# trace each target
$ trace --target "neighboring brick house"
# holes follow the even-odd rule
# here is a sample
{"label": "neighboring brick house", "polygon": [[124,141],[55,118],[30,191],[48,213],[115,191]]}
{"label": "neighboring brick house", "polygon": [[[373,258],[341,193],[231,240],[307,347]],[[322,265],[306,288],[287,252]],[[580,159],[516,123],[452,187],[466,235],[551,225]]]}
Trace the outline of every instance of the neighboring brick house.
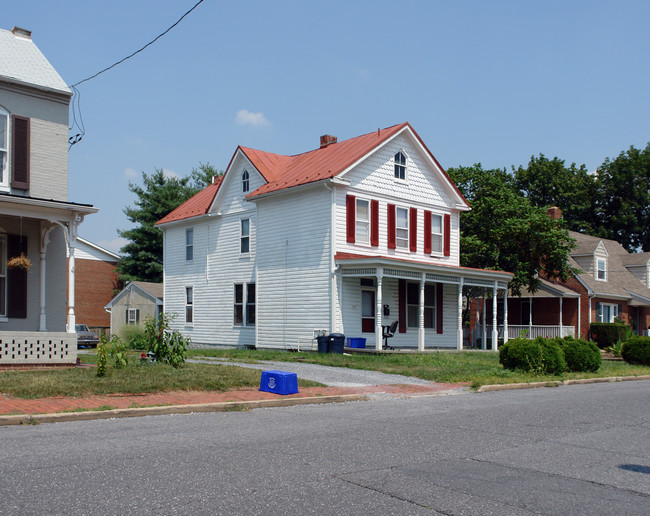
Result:
{"label": "neighboring brick house", "polygon": [[104,307],[113,299],[116,292],[124,287],[119,279],[116,267],[120,257],[116,254],[109,251],[85,239],[78,237],[77,242],[75,262],[76,316],[76,322],[87,325],[91,331],[100,334],[107,334],[110,330],[111,317]]}
{"label": "neighboring brick house", "polygon": [[[575,248],[570,252],[569,265],[581,272],[571,276],[565,283],[553,282],[543,279],[540,289],[534,294],[525,291],[518,297],[511,296],[508,301],[507,314],[509,338],[517,336],[522,330],[526,330],[529,337],[567,335],[587,337],[591,322],[613,322],[617,318],[628,324],[638,334],[647,336],[650,326],[650,253],[629,253],[616,241],[570,231],[568,235],[576,241]],[[481,303],[472,305],[471,317],[472,339],[476,343],[482,334],[483,320]],[[497,300],[497,324],[502,325],[504,319],[503,300]],[[487,328],[491,328],[492,320],[491,300],[486,300],[487,314],[484,321]],[[561,211],[555,207],[548,211],[550,217],[561,218]]]}
{"label": "neighboring brick house", "polygon": [[[71,90],[33,42],[30,31],[16,27],[9,31],[0,29],[0,366],[74,364],[76,359],[74,258],[79,226],[87,215],[99,211],[91,205],[69,202],[68,197],[68,133]],[[32,263],[28,270],[17,265],[26,264],[22,254]],[[66,252],[71,259],[67,263]]]}

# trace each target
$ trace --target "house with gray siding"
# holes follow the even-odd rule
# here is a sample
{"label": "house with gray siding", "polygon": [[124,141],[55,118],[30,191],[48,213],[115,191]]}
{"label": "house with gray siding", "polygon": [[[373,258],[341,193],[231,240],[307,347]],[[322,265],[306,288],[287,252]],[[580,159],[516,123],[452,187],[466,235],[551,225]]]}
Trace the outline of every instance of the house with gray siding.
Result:
{"label": "house with gray siding", "polygon": [[382,349],[385,329],[395,323],[397,329],[388,344],[397,348],[462,348],[463,288],[476,287],[488,289],[495,295],[506,293],[511,273],[466,268],[459,265],[459,215],[471,207],[409,123],[403,123],[342,141],[330,135],[322,136],[318,148],[292,157],[239,146],[221,177],[157,223],[164,233],[164,284],[165,312],[176,315],[174,326],[198,345],[240,346],[287,349],[312,338],[315,332],[342,333],[347,337],[365,338],[370,347]]}
{"label": "house with gray siding", "polygon": [[97,211],[92,205],[69,202],[68,197],[68,114],[72,92],[34,43],[28,30],[15,27],[10,31],[0,29],[0,365],[68,364],[76,361],[74,262],[78,228],[84,217]]}

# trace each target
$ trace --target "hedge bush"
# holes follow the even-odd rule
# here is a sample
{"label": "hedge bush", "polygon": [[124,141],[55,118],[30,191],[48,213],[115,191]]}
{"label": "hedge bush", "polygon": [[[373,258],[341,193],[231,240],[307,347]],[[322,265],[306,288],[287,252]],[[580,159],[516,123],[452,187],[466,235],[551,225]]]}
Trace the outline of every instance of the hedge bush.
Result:
{"label": "hedge bush", "polygon": [[592,372],[596,371],[601,367],[602,361],[602,357],[599,348],[592,342],[588,342],[584,340],[571,337],[553,339],[558,343],[564,354],[567,370],[575,372]]}
{"label": "hedge bush", "polygon": [[499,355],[499,362],[507,369],[514,370],[518,369],[523,371],[530,372],[537,374],[562,374],[566,369],[566,364],[562,350],[557,342],[541,337],[531,340],[520,337],[509,341],[500,348]]}
{"label": "hedge bush", "polygon": [[591,323],[589,333],[591,340],[595,342],[598,347],[602,349],[615,345],[618,340],[624,341],[627,333],[627,329],[625,324],[615,322],[613,323]]}
{"label": "hedge bush", "polygon": [[646,365],[650,365],[650,337],[638,336],[630,338],[623,343],[621,354],[625,361],[631,364]]}

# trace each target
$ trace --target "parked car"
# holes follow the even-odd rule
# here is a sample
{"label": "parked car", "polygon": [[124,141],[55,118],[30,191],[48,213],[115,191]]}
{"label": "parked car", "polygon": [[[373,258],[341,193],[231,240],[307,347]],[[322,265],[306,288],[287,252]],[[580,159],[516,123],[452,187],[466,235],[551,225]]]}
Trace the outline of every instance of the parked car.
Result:
{"label": "parked car", "polygon": [[76,324],[75,329],[77,336],[77,344],[78,348],[92,347],[96,347],[98,345],[99,339],[98,335],[89,331],[87,325],[83,324]]}

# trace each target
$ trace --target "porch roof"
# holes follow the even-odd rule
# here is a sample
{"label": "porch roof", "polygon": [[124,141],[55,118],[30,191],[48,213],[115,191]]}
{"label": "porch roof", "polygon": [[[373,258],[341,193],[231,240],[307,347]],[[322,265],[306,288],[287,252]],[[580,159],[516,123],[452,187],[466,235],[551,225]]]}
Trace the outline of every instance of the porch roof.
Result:
{"label": "porch roof", "polygon": [[372,276],[377,274],[379,268],[382,268],[383,277],[390,277],[419,280],[424,273],[426,281],[445,283],[459,284],[462,277],[464,286],[471,286],[491,288],[496,282],[498,288],[505,289],[514,275],[508,272],[473,268],[450,265],[444,265],[387,256],[371,256],[348,253],[336,253],[334,257],[337,264],[341,265],[344,276]]}
{"label": "porch roof", "polygon": [[99,209],[89,204],[84,204],[31,197],[20,196],[9,194],[0,194],[0,214],[5,215],[29,217],[38,219],[53,220],[61,220],[62,216],[70,216],[74,213],[82,215],[86,215],[96,213]]}
{"label": "porch roof", "polygon": [[522,289],[520,296],[514,296],[510,293],[510,297],[516,297],[527,298],[531,297],[536,298],[549,298],[562,297],[579,298],[580,294],[562,285],[552,283],[546,279],[540,278],[541,283],[538,290],[534,293],[532,293],[526,289]]}

